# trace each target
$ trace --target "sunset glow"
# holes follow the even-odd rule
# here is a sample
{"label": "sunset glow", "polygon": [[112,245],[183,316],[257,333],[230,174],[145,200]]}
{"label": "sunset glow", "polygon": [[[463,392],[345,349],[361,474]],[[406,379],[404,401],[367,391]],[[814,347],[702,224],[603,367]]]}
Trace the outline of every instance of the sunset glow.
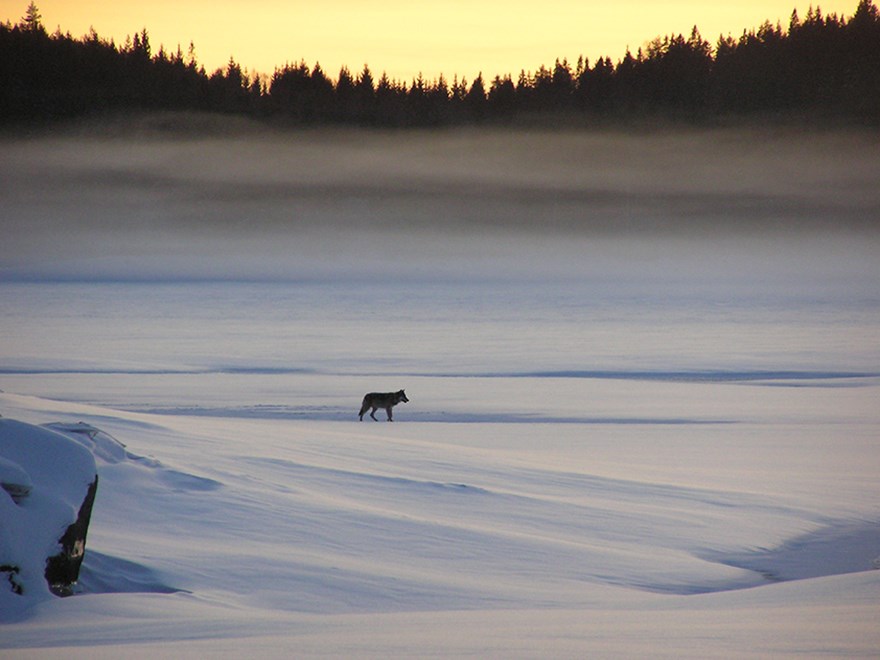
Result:
{"label": "sunset glow", "polygon": [[[334,79],[343,64],[356,74],[367,63],[375,74],[384,71],[391,77],[407,83],[421,73],[426,78],[464,76],[470,81],[480,72],[487,78],[533,70],[565,57],[573,64],[581,54],[593,61],[602,55],[619,60],[628,48],[634,52],[656,36],[690,32],[694,24],[712,45],[721,34],[737,36],[767,20],[787,25],[793,8],[805,17],[810,4],[791,0],[741,0],[725,3],[709,3],[686,0],[661,4],[644,0],[622,0],[612,3],[589,0],[550,0],[537,4],[511,0],[447,1],[440,3],[416,3],[400,0],[377,2],[335,0],[319,3],[292,2],[281,0],[227,0],[220,2],[205,0],[154,0],[146,4],[138,0],[45,0],[37,3],[49,33],[58,29],[77,38],[94,28],[101,37],[123,44],[127,36],[147,28],[154,53],[161,45],[173,53],[179,46],[185,53],[193,41],[197,60],[209,71],[225,66],[231,57],[250,72],[268,74],[288,62],[318,63]],[[16,23],[25,14],[26,0],[0,0],[0,20]],[[823,12],[851,16],[858,0],[836,0],[820,3]]]}

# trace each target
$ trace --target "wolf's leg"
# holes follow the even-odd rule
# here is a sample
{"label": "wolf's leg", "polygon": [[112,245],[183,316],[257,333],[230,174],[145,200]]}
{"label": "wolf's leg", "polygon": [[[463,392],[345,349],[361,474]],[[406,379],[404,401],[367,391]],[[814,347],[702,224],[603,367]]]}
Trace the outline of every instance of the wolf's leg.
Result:
{"label": "wolf's leg", "polygon": [[392,416],[392,407],[390,406],[386,408],[387,418],[388,416],[388,421],[393,421]]}
{"label": "wolf's leg", "polygon": [[365,405],[362,405],[362,406],[359,413],[359,418],[361,422],[364,414],[367,410],[369,406]]}
{"label": "wolf's leg", "polygon": [[377,408],[375,407],[374,406],[370,412],[370,416],[374,419],[372,420],[377,421],[379,420],[376,418],[374,413],[376,412]]}

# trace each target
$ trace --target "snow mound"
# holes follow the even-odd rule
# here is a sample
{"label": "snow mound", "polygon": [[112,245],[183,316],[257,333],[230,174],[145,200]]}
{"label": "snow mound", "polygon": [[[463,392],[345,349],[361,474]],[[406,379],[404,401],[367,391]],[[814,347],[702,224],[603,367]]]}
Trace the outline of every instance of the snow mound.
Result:
{"label": "snow mound", "polygon": [[[10,589],[0,588],[0,615],[10,606],[13,611],[28,603],[51,597],[47,559],[69,551],[61,546],[61,538],[67,536],[68,530],[78,519],[78,513],[96,479],[96,463],[91,452],[52,430],[3,417],[0,421],[0,479],[4,484],[4,493],[0,493],[0,566],[7,575]],[[82,547],[71,551],[81,557]]]}

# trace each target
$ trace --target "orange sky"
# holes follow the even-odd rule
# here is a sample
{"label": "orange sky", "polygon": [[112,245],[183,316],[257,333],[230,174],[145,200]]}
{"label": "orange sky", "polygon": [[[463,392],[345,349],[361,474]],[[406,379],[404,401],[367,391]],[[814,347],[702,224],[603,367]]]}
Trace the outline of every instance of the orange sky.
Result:
{"label": "orange sky", "polygon": [[[161,45],[172,51],[195,44],[197,60],[210,71],[225,66],[231,55],[246,70],[268,74],[288,62],[320,63],[327,74],[334,78],[343,64],[356,73],[368,62],[376,77],[384,70],[389,76],[407,83],[420,73],[430,80],[442,73],[451,80],[454,73],[472,80],[479,71],[487,78],[510,72],[515,78],[520,70],[532,71],[542,64],[552,66],[556,58],[567,57],[573,64],[582,53],[592,61],[605,54],[617,61],[629,46],[633,52],[653,37],[673,33],[689,34],[694,23],[713,45],[721,33],[737,36],[767,19],[787,25],[793,7],[804,17],[810,4],[789,0],[729,0],[725,2],[628,0],[547,0],[527,3],[521,0],[448,0],[441,2],[346,0],[101,0],[37,0],[46,28],[52,33],[58,27],[78,38],[94,27],[100,36],[123,43],[126,36],[147,28],[154,51]],[[25,13],[29,0],[0,0],[0,20],[18,22]],[[819,2],[824,12],[852,16],[859,0]]]}

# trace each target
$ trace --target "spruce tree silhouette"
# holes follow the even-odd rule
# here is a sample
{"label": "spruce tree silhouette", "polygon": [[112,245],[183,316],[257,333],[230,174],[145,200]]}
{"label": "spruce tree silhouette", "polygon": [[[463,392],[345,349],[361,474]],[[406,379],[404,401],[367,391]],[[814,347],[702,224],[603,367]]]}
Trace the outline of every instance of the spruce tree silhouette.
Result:
{"label": "spruce tree silhouette", "polygon": [[23,31],[30,33],[45,33],[45,29],[42,23],[42,16],[36,4],[32,1],[27,7],[25,15],[22,19],[20,26]]}

